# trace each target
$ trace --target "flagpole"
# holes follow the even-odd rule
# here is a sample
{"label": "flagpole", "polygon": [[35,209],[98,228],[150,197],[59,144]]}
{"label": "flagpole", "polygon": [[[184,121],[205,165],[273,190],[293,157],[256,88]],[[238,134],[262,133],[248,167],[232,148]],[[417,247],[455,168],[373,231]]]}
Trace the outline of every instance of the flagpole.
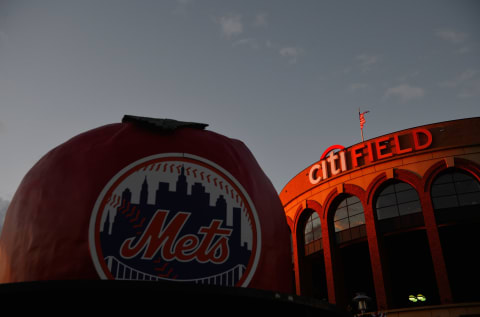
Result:
{"label": "flagpole", "polygon": [[[363,127],[361,125],[360,129],[361,127],[361,137],[363,143],[364,141]],[[359,118],[360,121],[361,115],[360,108],[358,108]]]}

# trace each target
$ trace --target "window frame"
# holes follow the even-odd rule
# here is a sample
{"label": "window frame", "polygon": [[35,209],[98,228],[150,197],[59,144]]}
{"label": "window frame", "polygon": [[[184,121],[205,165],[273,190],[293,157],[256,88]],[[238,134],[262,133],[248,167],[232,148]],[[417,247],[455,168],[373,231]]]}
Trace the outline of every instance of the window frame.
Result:
{"label": "window frame", "polygon": [[[366,228],[365,210],[362,201],[356,196],[352,194],[344,194],[339,197],[336,203],[332,205],[333,215],[332,223],[334,238],[337,245],[342,245],[346,243],[367,237]],[[344,223],[345,224],[341,230],[339,224]],[[339,217],[338,213],[339,211],[343,212]],[[361,219],[358,221],[353,219]]]}
{"label": "window frame", "polygon": [[[422,209],[420,197],[416,189],[410,184],[401,180],[396,180],[386,184],[380,189],[375,197],[373,205],[376,218],[379,221],[396,218],[413,214],[422,213]],[[387,197],[392,201],[386,204]],[[412,197],[408,197],[409,194]]]}
{"label": "window frame", "polygon": [[[333,220],[334,229],[335,233],[341,232],[347,230],[363,225],[365,225],[365,217],[363,205],[361,201],[357,196],[353,195],[349,195],[343,197],[336,205],[336,207],[334,211]],[[356,217],[363,214],[363,223],[356,225],[352,226],[350,219],[353,218],[358,218]],[[337,230],[337,223],[342,222],[348,223],[348,227],[341,230]],[[346,215],[338,219],[337,214],[340,209]],[[358,206],[362,208],[354,210]]]}
{"label": "window frame", "polygon": [[[313,211],[312,211],[308,217],[306,217],[303,228],[303,233],[304,245],[307,245],[313,242],[322,238],[321,221],[319,216],[317,212]],[[307,241],[307,234],[311,234],[312,238],[310,238],[312,239]],[[314,221],[315,223],[318,218],[318,227],[314,227]],[[307,233],[307,228],[311,229]],[[318,230],[314,229],[318,228]]]}
{"label": "window frame", "polygon": [[[470,172],[457,168],[449,169],[443,171],[436,176],[432,182],[430,189],[430,195],[433,208],[435,211],[439,211],[454,208],[460,208],[480,205],[480,181],[473,175]],[[472,197],[477,197],[476,203],[470,203],[476,199],[461,200],[461,199],[469,196]],[[468,183],[473,184],[472,186],[463,186]],[[476,188],[473,191],[472,188]]]}

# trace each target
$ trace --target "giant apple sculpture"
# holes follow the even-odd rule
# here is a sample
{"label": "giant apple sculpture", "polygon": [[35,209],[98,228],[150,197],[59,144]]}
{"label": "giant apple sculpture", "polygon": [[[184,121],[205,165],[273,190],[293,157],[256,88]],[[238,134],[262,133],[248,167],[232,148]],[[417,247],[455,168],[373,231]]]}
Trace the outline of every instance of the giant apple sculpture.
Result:
{"label": "giant apple sculpture", "polygon": [[292,291],[291,255],[289,233],[281,203],[273,186],[243,142],[204,129],[207,125],[125,115],[122,123],[109,124],[83,133],[54,148],[39,160],[24,177],[9,206],[0,239],[0,283],[61,280],[128,280],[167,281],[250,288],[288,293]]}

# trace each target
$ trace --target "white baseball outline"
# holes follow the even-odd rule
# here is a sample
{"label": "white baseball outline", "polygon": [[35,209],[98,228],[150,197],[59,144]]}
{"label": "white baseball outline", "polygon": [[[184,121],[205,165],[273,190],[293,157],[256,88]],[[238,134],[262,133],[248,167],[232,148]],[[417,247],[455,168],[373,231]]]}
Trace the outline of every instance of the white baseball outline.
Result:
{"label": "white baseball outline", "polygon": [[95,225],[100,206],[105,196],[116,181],[128,171],[137,166],[148,161],[160,158],[175,157],[183,157],[199,161],[215,168],[228,177],[229,180],[233,182],[244,196],[251,210],[255,224],[257,241],[253,262],[248,275],[244,280],[240,287],[247,287],[256,271],[261,252],[261,229],[256,208],[248,194],[241,184],[226,170],[217,164],[202,157],[187,153],[161,153],[142,158],[131,163],[115,174],[103,188],[94,205],[89,224],[89,241],[90,255],[94,264],[94,266],[100,278],[104,280],[108,279],[98,258],[98,254],[96,246],[95,235],[96,231]]}

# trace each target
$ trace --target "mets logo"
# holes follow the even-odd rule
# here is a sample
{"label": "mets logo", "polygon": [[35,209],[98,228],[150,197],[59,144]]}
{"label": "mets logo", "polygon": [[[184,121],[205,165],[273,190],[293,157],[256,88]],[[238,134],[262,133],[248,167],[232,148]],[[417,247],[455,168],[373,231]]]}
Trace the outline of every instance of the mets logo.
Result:
{"label": "mets logo", "polygon": [[248,286],[258,264],[261,241],[259,223],[255,207],[240,183],[227,171],[218,165],[203,158],[185,153],[169,153],[146,157],[129,165],[116,174],[103,189],[95,204],[90,221],[89,238],[90,250],[95,267],[101,279],[161,281],[162,280],[226,286]]}

